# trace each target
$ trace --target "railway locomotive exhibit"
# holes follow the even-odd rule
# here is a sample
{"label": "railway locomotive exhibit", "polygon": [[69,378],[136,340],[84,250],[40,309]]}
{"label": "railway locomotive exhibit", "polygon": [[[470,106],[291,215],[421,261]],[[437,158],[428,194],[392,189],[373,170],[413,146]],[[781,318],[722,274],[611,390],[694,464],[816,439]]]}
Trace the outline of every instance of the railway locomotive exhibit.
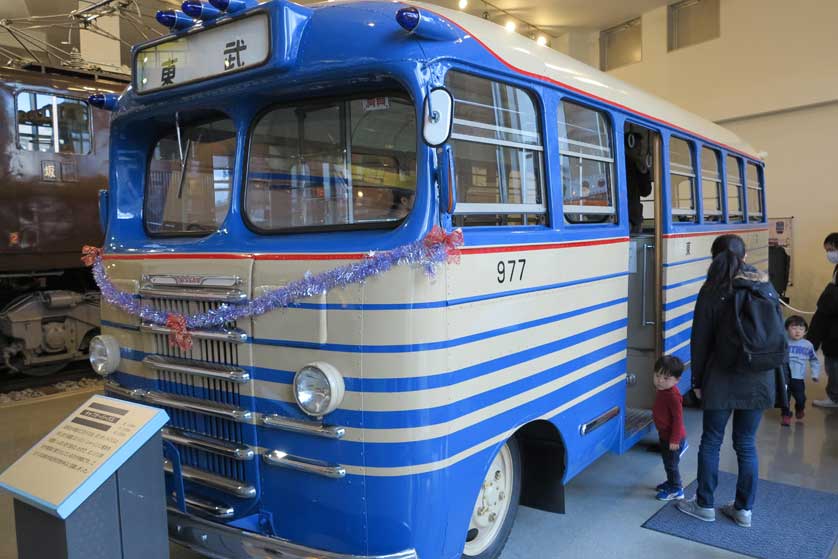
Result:
{"label": "railway locomotive exhibit", "polygon": [[24,68],[0,68],[0,233],[0,377],[17,373],[42,376],[56,372],[70,363],[87,357],[89,342],[99,331],[99,298],[96,286],[79,258],[79,247],[85,244],[101,244],[103,233],[98,215],[98,192],[108,186],[109,113],[89,106],[88,97],[95,92],[119,93],[126,85],[118,76],[104,76],[58,68],[31,66]]}

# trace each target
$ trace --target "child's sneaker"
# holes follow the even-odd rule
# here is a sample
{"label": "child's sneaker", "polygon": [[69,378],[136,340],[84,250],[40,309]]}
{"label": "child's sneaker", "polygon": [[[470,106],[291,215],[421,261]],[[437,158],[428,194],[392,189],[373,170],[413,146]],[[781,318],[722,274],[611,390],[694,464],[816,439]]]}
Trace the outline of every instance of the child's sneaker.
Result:
{"label": "child's sneaker", "polygon": [[795,416],[797,420],[803,420],[805,417],[805,410],[803,409],[801,409],[796,411]]}
{"label": "child's sneaker", "polygon": [[781,421],[782,426],[787,426],[787,427],[791,425],[791,416],[782,416]]}
{"label": "child's sneaker", "polygon": [[655,489],[656,492],[660,492],[669,487],[669,485],[668,481],[664,481],[656,486]]}
{"label": "child's sneaker", "polygon": [[656,496],[656,500],[663,501],[680,500],[684,498],[684,492],[682,488],[678,488],[674,489],[667,487],[665,487],[658,492]]}

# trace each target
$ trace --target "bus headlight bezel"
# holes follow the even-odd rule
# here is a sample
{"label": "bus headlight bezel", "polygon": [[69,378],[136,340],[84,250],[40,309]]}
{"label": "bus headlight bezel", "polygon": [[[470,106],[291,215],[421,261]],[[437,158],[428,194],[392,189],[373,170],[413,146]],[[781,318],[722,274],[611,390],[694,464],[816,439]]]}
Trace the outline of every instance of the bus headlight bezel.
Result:
{"label": "bus headlight bezel", "polygon": [[301,367],[295,374],[293,382],[293,390],[295,401],[302,411],[308,415],[316,418],[320,418],[336,410],[342,402],[345,392],[345,385],[343,377],[335,367],[325,362],[314,362]]}
{"label": "bus headlight bezel", "polygon": [[121,357],[119,344],[115,337],[108,335],[98,335],[91,339],[89,347],[89,361],[94,371],[101,376],[105,377],[115,372],[120,363]]}

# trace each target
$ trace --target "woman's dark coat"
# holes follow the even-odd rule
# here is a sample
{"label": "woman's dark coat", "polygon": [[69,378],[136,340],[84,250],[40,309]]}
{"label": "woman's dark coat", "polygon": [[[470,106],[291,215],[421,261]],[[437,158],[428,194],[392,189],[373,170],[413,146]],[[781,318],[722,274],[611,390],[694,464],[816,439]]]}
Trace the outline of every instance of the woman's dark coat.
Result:
{"label": "woman's dark coat", "polygon": [[[735,343],[729,341],[739,339],[736,331],[734,310],[731,299],[733,294],[708,286],[705,282],[700,291],[696,305],[691,338],[691,359],[692,387],[701,389],[702,409],[767,409],[775,406],[775,398],[786,390],[778,391],[775,379],[779,373],[782,379],[782,371],[744,372],[735,370],[738,354]],[[767,277],[753,269],[749,269],[734,280],[734,285],[741,286],[747,285],[759,290],[774,290]]]}

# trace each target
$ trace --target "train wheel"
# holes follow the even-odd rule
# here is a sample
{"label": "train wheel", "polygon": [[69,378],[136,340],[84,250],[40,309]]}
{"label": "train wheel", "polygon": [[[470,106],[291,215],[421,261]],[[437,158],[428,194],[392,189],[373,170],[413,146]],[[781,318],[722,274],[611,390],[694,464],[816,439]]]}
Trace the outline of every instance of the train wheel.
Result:
{"label": "train wheel", "polygon": [[518,445],[515,439],[511,438],[501,448],[492,463],[484,480],[477,498],[470,522],[463,554],[463,558],[484,559],[496,559],[500,554],[510,534],[517,512],[521,486],[521,463]]}

